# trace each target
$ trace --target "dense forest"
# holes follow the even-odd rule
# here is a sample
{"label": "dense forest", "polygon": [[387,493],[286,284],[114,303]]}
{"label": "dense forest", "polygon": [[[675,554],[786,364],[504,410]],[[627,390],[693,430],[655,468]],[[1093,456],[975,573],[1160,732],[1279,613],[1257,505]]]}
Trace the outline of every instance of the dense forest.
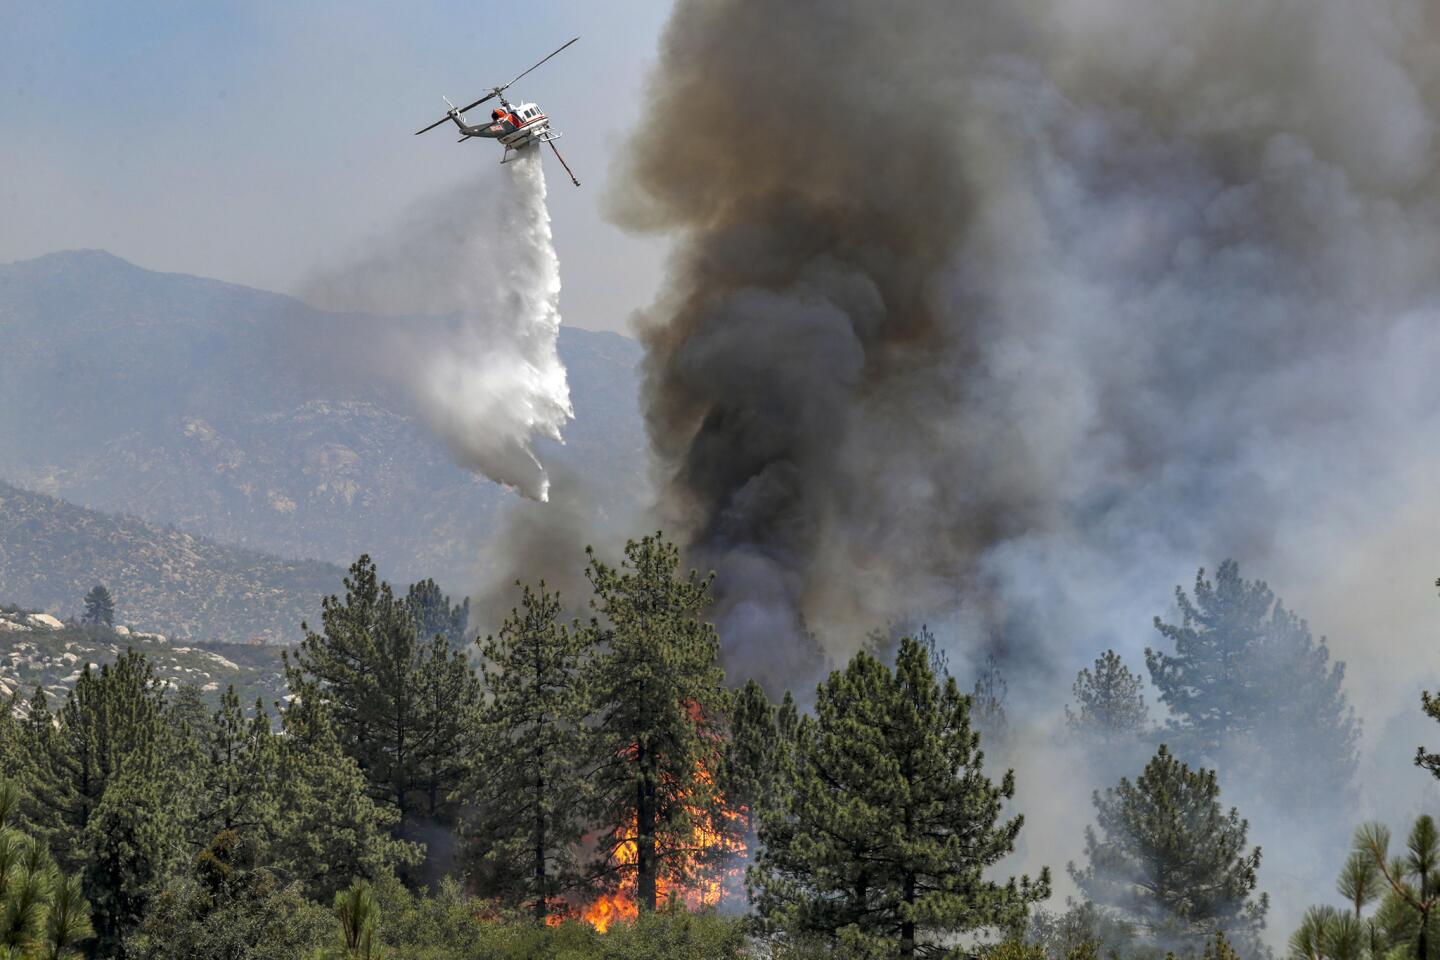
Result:
{"label": "dense forest", "polygon": [[[1220,779],[1237,757],[1265,765],[1273,789],[1287,791],[1297,817],[1342,804],[1355,788],[1358,724],[1325,644],[1261,582],[1245,580],[1233,561],[1176,592],[1177,622],[1154,621],[1158,639],[1143,665],[1168,718],[1152,721],[1142,676],[1109,650],[1076,676],[1063,739],[1113,785],[1095,793],[1081,861],[1062,865],[1078,893],[1057,904],[1050,870],[1014,877],[1003,867],[1027,828],[1011,802],[1027,785],[987,762],[986,748],[1010,736],[1001,671],[993,661],[963,690],[931,633],[879,634],[814,687],[772,700],[758,682],[727,683],[715,628],[706,619],[712,579],[682,568],[678,549],[659,534],[630,542],[616,566],[586,552],[591,618],[565,622],[561,598],[545,584],[516,585],[515,606],[493,636],[471,634],[468,602],[456,605],[430,580],[396,592],[363,556],[285,659],[286,695],[271,704],[164,682],[141,651],[83,671],[63,699],[17,690],[0,722],[0,957],[250,960],[290,958],[879,958],[990,957],[994,960],[1267,959],[1260,851]],[[1423,815],[1395,842],[1386,824],[1357,824],[1351,855],[1337,866],[1337,904],[1312,907],[1289,939],[1291,960],[1433,960],[1440,947],[1440,829]],[[113,618],[114,599],[100,587],[86,597],[86,621]],[[1420,751],[1416,764],[1440,777],[1440,756]],[[1418,707],[1440,720],[1440,701],[1427,695]]]}

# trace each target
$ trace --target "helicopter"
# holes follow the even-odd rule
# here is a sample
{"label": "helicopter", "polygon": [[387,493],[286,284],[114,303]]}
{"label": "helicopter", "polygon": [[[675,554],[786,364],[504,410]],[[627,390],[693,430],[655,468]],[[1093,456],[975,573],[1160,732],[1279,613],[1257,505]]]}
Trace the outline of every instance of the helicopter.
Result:
{"label": "helicopter", "polygon": [[[483,97],[466,106],[458,108],[446,97],[442,97],[449,108],[443,118],[418,131],[415,135],[423,134],[449,120],[453,121],[462,134],[458,142],[462,143],[471,138],[497,139],[504,148],[500,164],[508,163],[513,155],[536,143],[548,143],[576,187],[580,184],[553,143],[563,134],[550,128],[550,118],[534,102],[510,103],[503,93],[517,81],[577,41],[576,36],[505,84],[494,87]],[[492,110],[490,124],[469,125],[465,118],[465,113],[494,98],[498,98],[500,106]]]}

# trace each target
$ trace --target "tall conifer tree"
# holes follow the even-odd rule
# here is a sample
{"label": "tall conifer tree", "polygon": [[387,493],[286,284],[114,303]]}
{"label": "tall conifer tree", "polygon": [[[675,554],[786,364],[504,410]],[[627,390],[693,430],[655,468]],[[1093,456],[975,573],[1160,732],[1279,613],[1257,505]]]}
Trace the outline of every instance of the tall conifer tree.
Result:
{"label": "tall conifer tree", "polygon": [[580,876],[575,857],[584,829],[584,724],[587,708],[580,675],[585,636],[560,622],[561,601],[541,583],[537,591],[523,585],[520,605],[512,610],[498,632],[481,643],[485,687],[490,695],[483,721],[483,744],[464,794],[476,810],[468,827],[483,865],[480,873],[487,889],[511,904],[528,906],[537,921],[545,921],[559,896],[578,884]]}
{"label": "tall conifer tree", "polygon": [[[613,569],[591,554],[587,575],[594,589],[593,605],[600,616],[590,636],[596,652],[589,670],[594,711],[595,820],[605,826],[595,870],[603,880],[633,874],[641,910],[654,910],[662,881],[683,880],[711,865],[711,857],[724,854],[723,843],[697,848],[696,828],[726,831],[716,779],[722,761],[720,721],[726,705],[716,629],[700,617],[709,604],[711,577],[680,573],[679,551],[658,533],[627,544],[621,566]],[[617,856],[622,849],[632,851],[634,856]]]}
{"label": "tall conifer tree", "polygon": [[1094,795],[1098,829],[1086,828],[1086,868],[1069,867],[1071,876],[1089,900],[1162,938],[1184,938],[1196,945],[1217,931],[1253,944],[1269,905],[1266,895],[1254,896],[1261,856],[1260,848],[1246,849],[1248,825],[1233,807],[1226,813],[1219,804],[1220,788],[1214,771],[1189,768],[1162,746],[1134,783],[1125,777],[1113,788]]}
{"label": "tall conifer tree", "polygon": [[1035,881],[1025,877],[1002,884],[986,878],[986,871],[1012,851],[1023,821],[1019,816],[1002,821],[1002,806],[1015,792],[1012,771],[996,784],[985,776],[979,735],[971,729],[969,698],[961,694],[952,676],[938,683],[925,646],[907,638],[901,642],[894,672],[864,651],[819,687],[814,717],[801,717],[796,728],[784,800],[762,815],[759,858],[750,873],[760,914],[771,927],[802,935],[820,935],[873,953],[913,958],[945,955],[945,939],[963,932],[999,928],[1015,930],[1023,923],[1029,904],[1049,895],[1048,870]]}
{"label": "tall conifer tree", "polygon": [[1143,679],[1128,668],[1115,650],[1108,650],[1095,661],[1093,668],[1084,668],[1078,673],[1072,688],[1076,702],[1075,709],[1066,706],[1067,724],[1071,731],[1084,738],[1107,742],[1138,739],[1148,727],[1149,715],[1142,691]]}
{"label": "tall conifer tree", "polygon": [[450,800],[464,773],[460,760],[468,751],[469,721],[479,697],[479,683],[461,651],[452,649],[443,636],[420,639],[411,607],[379,579],[374,563],[364,555],[349,569],[344,597],[328,596],[322,603],[322,633],[309,630],[286,669],[293,694],[303,697],[318,696],[330,703],[341,744],[365,774],[375,797],[397,810],[401,832],[412,832],[425,822],[453,825],[455,809]]}
{"label": "tall conifer tree", "polygon": [[1359,725],[1343,691],[1344,663],[1331,663],[1325,639],[1314,640],[1305,621],[1286,609],[1263,581],[1244,581],[1234,560],[1222,562],[1213,582],[1206,580],[1203,568],[1196,576],[1193,599],[1177,586],[1176,599],[1182,616],[1179,625],[1155,619],[1156,629],[1173,644],[1174,653],[1147,649],[1146,660],[1152,681],[1174,717],[1172,739],[1180,753],[1216,765],[1230,749],[1252,754],[1267,766],[1266,789],[1283,792],[1289,805],[1335,805],[1346,796],[1354,782]]}

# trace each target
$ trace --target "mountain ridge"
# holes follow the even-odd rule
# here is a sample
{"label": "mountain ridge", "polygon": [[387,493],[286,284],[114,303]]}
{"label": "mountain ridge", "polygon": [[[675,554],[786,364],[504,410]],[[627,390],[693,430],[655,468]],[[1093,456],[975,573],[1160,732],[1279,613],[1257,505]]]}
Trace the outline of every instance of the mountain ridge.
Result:
{"label": "mountain ridge", "polygon": [[290,560],[232,546],[132,517],[98,512],[0,481],[0,599],[64,618],[81,613],[83,594],[97,583],[104,583],[115,597],[118,621],[181,640],[284,643],[299,639],[302,620],[316,620],[322,596],[339,591],[344,573],[340,566],[315,560]]}
{"label": "mountain ridge", "polygon": [[[429,331],[445,317],[372,317],[323,311],[288,296],[207,278],[145,270],[103,250],[58,252],[0,266],[0,478],[78,505],[175,527],[223,543],[279,556],[313,556],[342,566],[367,551],[397,583],[433,577],[456,593],[471,587],[487,562],[487,548],[516,497],[456,465],[445,448],[415,419],[405,391],[354,352],[378,322],[389,332]],[[544,441],[536,447],[547,464],[595,479],[597,510],[623,510],[643,496],[645,443],[638,402],[639,344],[618,334],[563,327],[559,337],[576,411],[563,446]]]}

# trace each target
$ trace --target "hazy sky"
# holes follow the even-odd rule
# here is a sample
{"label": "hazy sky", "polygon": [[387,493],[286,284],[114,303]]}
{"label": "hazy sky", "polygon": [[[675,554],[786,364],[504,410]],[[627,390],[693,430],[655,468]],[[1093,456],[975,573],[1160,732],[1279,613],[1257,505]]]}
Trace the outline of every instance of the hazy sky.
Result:
{"label": "hazy sky", "polygon": [[411,133],[443,114],[442,92],[462,104],[509,78],[574,35],[582,40],[521,82],[512,92],[541,103],[565,135],[558,145],[585,185],[577,191],[548,156],[552,216],[565,287],[561,307],[566,324],[623,331],[630,311],[648,301],[659,271],[663,242],[628,237],[605,221],[601,210],[612,159],[642,114],[641,91],[668,4],[627,0],[602,4],[543,0],[521,4],[438,2],[399,5],[363,2],[95,2],[0,0],[0,262],[68,248],[101,247],[147,268],[203,275],[290,293],[312,272],[381,232],[418,199],[466,182],[455,198],[485,216],[486,199],[474,187],[477,166],[497,164],[500,149],[488,142],[458,143],[442,129],[418,138]]}

